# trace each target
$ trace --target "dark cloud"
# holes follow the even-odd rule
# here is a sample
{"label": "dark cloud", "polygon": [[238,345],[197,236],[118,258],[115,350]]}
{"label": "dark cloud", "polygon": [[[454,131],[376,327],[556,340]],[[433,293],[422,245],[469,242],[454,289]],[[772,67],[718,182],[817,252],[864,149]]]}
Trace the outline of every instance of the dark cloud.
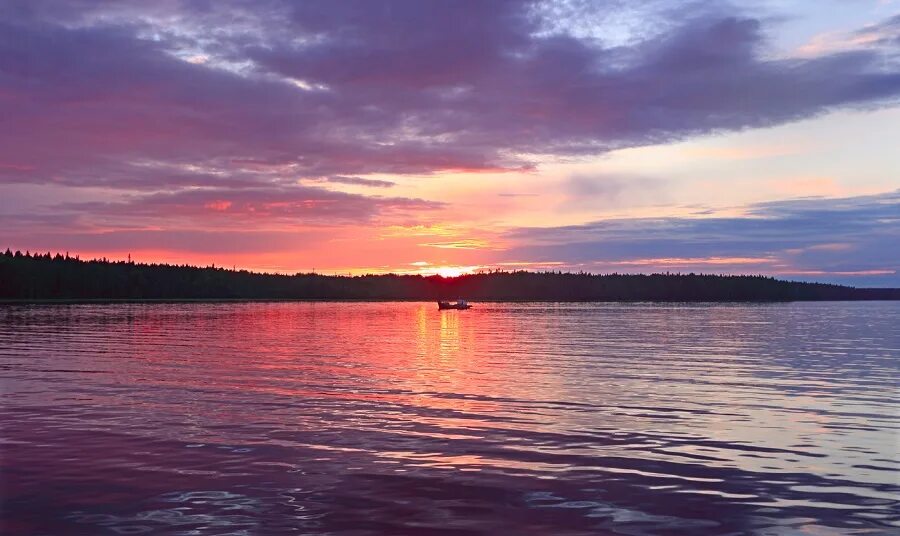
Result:
{"label": "dark cloud", "polygon": [[[232,243],[247,251],[282,251],[297,244],[279,232],[294,226],[327,226],[408,218],[410,226],[441,203],[397,197],[359,195],[327,190],[329,183],[386,188],[394,184],[367,174],[422,175],[443,171],[502,171],[532,169],[544,158],[578,156],[720,132],[784,123],[837,109],[896,104],[900,95],[896,17],[849,34],[854,46],[809,57],[772,57],[767,37],[776,18],[720,3],[540,2],[512,0],[477,2],[400,0],[172,2],[60,0],[11,0],[0,3],[0,185],[8,193],[34,187],[86,192],[60,203],[56,196],[22,210],[3,202],[2,236],[45,243],[100,249],[113,246],[223,251]],[[514,230],[506,238],[517,245],[498,254],[500,263],[527,260],[611,267],[617,263],[665,258],[758,257],[771,270],[854,272],[897,268],[897,254],[883,245],[897,243],[897,195],[865,198],[757,204],[746,217],[670,218],[604,221],[576,227]],[[566,185],[571,204],[610,205],[658,192],[660,184],[630,177],[575,176]]]}
{"label": "dark cloud", "polygon": [[[607,220],[581,225],[547,228],[521,228],[509,232],[506,237],[518,245],[503,252],[501,260],[540,262],[563,262],[570,266],[623,271],[671,269],[674,265],[676,269],[749,271],[799,276],[812,275],[816,279],[841,280],[853,273],[879,272],[881,283],[900,285],[900,250],[884,245],[900,243],[900,191],[887,194],[837,199],[812,198],[758,204],[751,207],[743,217],[676,218],[644,218]],[[740,259],[735,262],[716,265],[716,259]]]}
{"label": "dark cloud", "polygon": [[[830,54],[810,59],[772,59],[763,55],[765,29],[762,21],[737,11],[686,4],[676,19],[656,20],[653,27],[620,45],[547,29],[552,10],[534,9],[534,2],[507,0],[490,2],[420,1],[268,2],[177,3],[7,2],[2,8],[0,27],[0,181],[58,183],[146,189],[202,185],[222,187],[290,182],[303,177],[346,176],[373,173],[426,173],[443,170],[501,170],[533,165],[521,153],[582,154],[677,139],[697,134],[782,123],[836,108],[894,102],[900,93],[900,74],[888,66],[885,48]],[[587,3],[580,9],[609,10],[605,5]]]}

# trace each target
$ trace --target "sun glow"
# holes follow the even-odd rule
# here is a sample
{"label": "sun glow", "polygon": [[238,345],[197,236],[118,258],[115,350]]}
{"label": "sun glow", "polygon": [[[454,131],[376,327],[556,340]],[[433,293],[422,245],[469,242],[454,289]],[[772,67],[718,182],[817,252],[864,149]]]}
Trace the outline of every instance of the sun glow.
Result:
{"label": "sun glow", "polygon": [[432,274],[447,278],[459,277],[459,276],[473,273],[479,267],[471,266],[440,266],[436,267],[432,267],[426,271]]}

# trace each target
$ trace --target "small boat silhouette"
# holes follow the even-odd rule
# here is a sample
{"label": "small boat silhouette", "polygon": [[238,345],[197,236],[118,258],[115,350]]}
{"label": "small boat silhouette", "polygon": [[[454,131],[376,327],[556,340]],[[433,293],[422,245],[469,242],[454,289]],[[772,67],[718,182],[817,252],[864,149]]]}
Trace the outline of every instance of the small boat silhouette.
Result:
{"label": "small boat silhouette", "polygon": [[463,300],[457,300],[456,302],[442,301],[438,301],[438,306],[439,310],[452,309],[462,310],[471,308],[472,307],[467,301]]}

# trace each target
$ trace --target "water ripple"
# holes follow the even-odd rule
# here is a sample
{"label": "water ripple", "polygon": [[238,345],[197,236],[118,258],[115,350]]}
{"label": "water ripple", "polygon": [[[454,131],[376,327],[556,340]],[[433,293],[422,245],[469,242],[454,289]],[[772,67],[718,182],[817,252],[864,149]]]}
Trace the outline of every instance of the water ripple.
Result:
{"label": "water ripple", "polygon": [[0,493],[3,505],[0,532],[4,534],[626,534],[888,534],[900,532],[899,433],[900,303],[741,304],[483,304],[466,312],[438,312],[432,303],[286,303],[0,306]]}

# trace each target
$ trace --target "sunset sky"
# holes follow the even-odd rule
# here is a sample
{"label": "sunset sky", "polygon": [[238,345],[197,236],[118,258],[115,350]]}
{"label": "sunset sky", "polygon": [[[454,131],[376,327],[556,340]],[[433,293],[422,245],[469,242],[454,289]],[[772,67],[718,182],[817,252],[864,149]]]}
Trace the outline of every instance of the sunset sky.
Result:
{"label": "sunset sky", "polygon": [[491,268],[642,272],[762,273],[793,279],[900,287],[900,2],[887,0],[753,1],[730,2],[525,1],[141,1],[123,2],[6,0],[0,4],[0,249],[58,251],[81,255],[244,268],[269,271],[456,273]]}

